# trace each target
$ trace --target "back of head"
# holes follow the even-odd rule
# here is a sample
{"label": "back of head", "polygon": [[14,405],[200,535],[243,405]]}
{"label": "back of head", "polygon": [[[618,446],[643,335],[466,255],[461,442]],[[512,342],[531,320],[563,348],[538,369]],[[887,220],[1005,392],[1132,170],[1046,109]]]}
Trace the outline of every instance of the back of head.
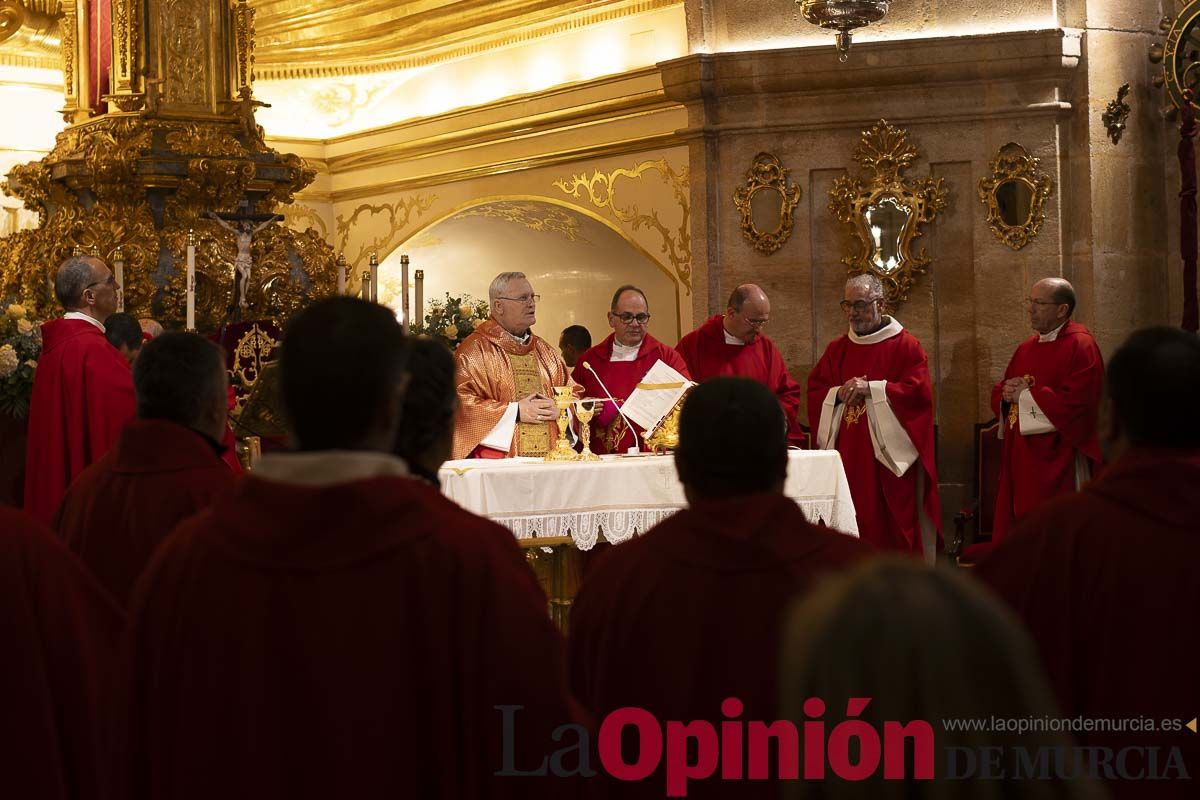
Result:
{"label": "back of head", "polygon": [[1190,413],[1163,416],[1163,398],[1185,399],[1200,396],[1200,336],[1175,328],[1155,327],[1136,331],[1112,356],[1107,369],[1107,390],[1112,403],[1112,414],[1122,436],[1135,446],[1188,449],[1200,448],[1200,418]]}
{"label": "back of head", "polygon": [[569,326],[562,331],[561,336],[563,343],[572,346],[575,350],[577,354],[581,354],[592,346],[591,334],[586,327],[577,324]]}
{"label": "back of head", "polygon": [[787,424],[776,396],[759,382],[743,378],[721,377],[710,380],[691,390],[686,399],[680,417],[680,442],[676,452],[676,464],[681,482],[700,496],[727,496],[774,490],[787,476]]}
{"label": "back of head", "polygon": [[488,297],[490,303],[494,304],[496,300],[504,295],[509,281],[527,278],[523,272],[510,271],[500,273],[494,278],[489,287]]}
{"label": "back of head", "polygon": [[139,418],[167,420],[187,427],[199,429],[212,409],[225,410],[225,358],[220,346],[194,333],[169,332],[145,344],[133,367],[133,379]]}
{"label": "back of head", "polygon": [[132,350],[138,349],[142,344],[144,340],[141,327],[137,319],[124,312],[118,312],[110,315],[104,320],[105,336],[111,344],[119,349],[123,346]]}
{"label": "back of head", "polygon": [[300,450],[361,449],[369,438],[393,444],[398,419],[385,418],[403,383],[407,360],[407,342],[393,313],[385,307],[355,298],[342,296],[322,299],[298,313],[286,329],[280,359],[282,405],[297,446]]}
{"label": "back of head", "polygon": [[163,326],[155,320],[150,318],[141,318],[138,321],[143,332],[152,338],[162,335],[164,331]]}
{"label": "back of head", "polygon": [[[1064,735],[1047,731],[1016,734],[941,728],[941,719],[1056,717],[1056,706],[1032,643],[1011,613],[980,585],[956,571],[930,568],[910,558],[880,557],[828,581],[793,605],[784,628],[780,684],[782,717],[798,722],[820,718],[830,732],[844,719],[850,698],[871,699],[859,717],[882,735],[885,722],[927,721],[931,727],[926,756],[933,745],[935,777],[944,777],[946,747],[972,748],[1006,747],[1005,760],[1017,755],[1009,748],[1069,745]],[[873,776],[859,783],[802,781],[790,787],[789,798],[938,799],[989,800],[1012,797],[1045,798],[1091,797],[1095,788],[1088,783],[1020,780],[1020,791],[1004,780],[911,781],[883,779],[882,765]],[[914,762],[906,760],[905,775],[914,776]]]}
{"label": "back of head", "polygon": [[55,278],[55,296],[62,307],[68,311],[79,308],[82,302],[83,293],[89,285],[93,283],[93,275],[96,263],[102,263],[95,257],[83,255],[68,257],[58,268]]}
{"label": "back of head", "polygon": [[434,472],[448,456],[453,438],[454,422],[458,402],[454,378],[455,366],[453,357],[446,346],[438,341],[425,336],[410,342],[409,367],[411,379],[406,392],[395,453],[410,464]]}

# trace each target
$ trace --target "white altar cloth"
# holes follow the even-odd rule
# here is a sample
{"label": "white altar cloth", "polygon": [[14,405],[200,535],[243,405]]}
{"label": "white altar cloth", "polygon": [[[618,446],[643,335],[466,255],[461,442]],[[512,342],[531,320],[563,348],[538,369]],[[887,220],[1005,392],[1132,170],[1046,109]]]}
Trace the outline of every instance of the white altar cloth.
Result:
{"label": "white altar cloth", "polygon": [[[455,460],[446,462],[438,473],[444,494],[468,510],[506,526],[520,539],[570,536],[579,550],[590,550],[601,535],[612,544],[623,542],[686,506],[682,485],[678,481],[672,455],[635,457],[605,456],[598,462],[547,462],[533,458]],[[785,493],[799,504],[810,521],[821,521],[848,534],[858,536],[856,516],[840,454],[833,451],[790,451]]]}

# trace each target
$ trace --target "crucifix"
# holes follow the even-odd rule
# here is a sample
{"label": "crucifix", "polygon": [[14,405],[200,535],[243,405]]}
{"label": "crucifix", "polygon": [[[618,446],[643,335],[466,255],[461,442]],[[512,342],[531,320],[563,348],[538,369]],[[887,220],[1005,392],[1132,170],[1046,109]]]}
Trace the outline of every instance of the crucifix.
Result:
{"label": "crucifix", "polygon": [[236,238],[237,250],[234,262],[234,299],[231,307],[232,321],[237,322],[243,319],[248,309],[248,288],[253,264],[251,250],[253,237],[273,222],[284,219],[283,215],[219,214],[208,211],[208,215],[212,218],[223,228],[234,234]]}

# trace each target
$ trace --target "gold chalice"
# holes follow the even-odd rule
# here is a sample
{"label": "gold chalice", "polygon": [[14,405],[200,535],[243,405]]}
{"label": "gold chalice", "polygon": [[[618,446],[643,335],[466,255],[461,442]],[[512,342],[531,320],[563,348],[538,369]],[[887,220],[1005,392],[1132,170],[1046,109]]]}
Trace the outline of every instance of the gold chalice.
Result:
{"label": "gold chalice", "polygon": [[572,449],[568,441],[566,433],[569,422],[569,410],[574,400],[573,388],[568,387],[553,387],[554,402],[559,411],[557,422],[559,433],[556,445],[545,457],[545,461],[556,462],[576,461],[580,456]]}
{"label": "gold chalice", "polygon": [[576,415],[581,424],[581,432],[583,447],[582,451],[577,458],[582,461],[600,461],[600,457],[590,450],[590,422],[595,413],[597,400],[592,399],[580,399],[575,402]]}

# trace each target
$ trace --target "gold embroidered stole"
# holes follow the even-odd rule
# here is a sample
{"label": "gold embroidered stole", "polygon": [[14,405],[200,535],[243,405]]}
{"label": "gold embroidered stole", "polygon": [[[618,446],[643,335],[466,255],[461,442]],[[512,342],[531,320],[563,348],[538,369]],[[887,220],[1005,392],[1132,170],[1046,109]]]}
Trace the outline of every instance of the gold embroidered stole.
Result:
{"label": "gold embroidered stole", "polygon": [[[524,355],[506,354],[510,362],[513,376],[515,394],[514,399],[519,400],[533,393],[543,393],[542,380],[538,362],[534,351]],[[544,456],[550,449],[550,431],[547,423],[518,423],[517,456]]]}

